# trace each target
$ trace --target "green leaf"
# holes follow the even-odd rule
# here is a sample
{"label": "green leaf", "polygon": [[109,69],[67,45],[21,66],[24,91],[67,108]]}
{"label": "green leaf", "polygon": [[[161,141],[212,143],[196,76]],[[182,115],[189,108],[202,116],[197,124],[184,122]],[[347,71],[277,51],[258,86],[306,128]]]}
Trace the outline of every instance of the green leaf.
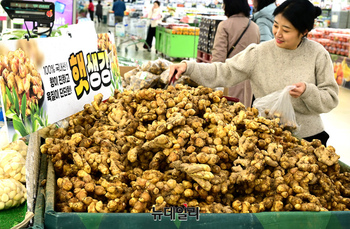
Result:
{"label": "green leaf", "polygon": [[37,115],[36,114],[34,120],[36,120],[39,124],[40,126],[44,127],[44,122],[43,122],[41,117]]}
{"label": "green leaf", "polygon": [[16,115],[14,115],[13,118],[13,125],[15,130],[19,132],[22,137],[27,136],[29,134],[26,129],[21,119]]}
{"label": "green leaf", "polygon": [[25,30],[16,30],[9,32],[8,35],[12,35],[13,36],[9,39],[24,39],[25,36],[23,35],[27,34],[27,31]]}
{"label": "green leaf", "polygon": [[6,93],[7,97],[12,105],[13,104],[14,104],[13,100],[12,95],[8,87],[6,87]]}
{"label": "green leaf", "polygon": [[26,107],[27,101],[25,93],[24,93],[22,98],[21,111],[22,117],[26,117]]}
{"label": "green leaf", "polygon": [[35,114],[40,115],[40,110],[38,104],[35,104]]}
{"label": "green leaf", "polygon": [[35,109],[33,104],[31,102],[30,106],[31,114],[35,114]]}
{"label": "green leaf", "polygon": [[32,132],[32,127],[31,123],[27,120],[24,122],[24,125],[28,134],[32,133],[33,131]]}
{"label": "green leaf", "polygon": [[5,96],[5,95],[4,93],[2,97],[4,106],[4,112],[7,107],[7,100]]}
{"label": "green leaf", "polygon": [[15,141],[19,139],[20,135],[17,133],[16,132],[13,136],[12,141]]}
{"label": "green leaf", "polygon": [[24,125],[28,133],[32,133],[31,126],[31,124],[27,116],[23,116],[25,117],[22,117],[22,123],[24,123]]}
{"label": "green leaf", "polygon": [[48,126],[48,116],[45,111],[44,115],[45,123],[45,127]]}
{"label": "green leaf", "polygon": [[17,114],[11,109],[8,109],[5,114],[5,116],[11,119],[13,119],[13,116]]}
{"label": "green leaf", "polygon": [[57,27],[57,30],[64,28],[68,28],[68,24],[64,24],[66,25],[63,25],[59,27]]}
{"label": "green leaf", "polygon": [[15,110],[18,116],[20,113],[20,108],[18,96],[16,91],[15,90],[14,86],[13,89],[13,96],[14,100]]}
{"label": "green leaf", "polygon": [[42,117],[43,117],[43,110],[42,106],[39,110],[39,116]]}
{"label": "green leaf", "polygon": [[36,109],[35,103],[31,103],[30,105],[31,109],[31,113],[34,114],[37,112]]}
{"label": "green leaf", "polygon": [[34,131],[35,127],[34,124],[35,126],[35,121],[34,123],[35,119],[34,113],[32,113],[30,114],[32,127],[32,132],[36,132]]}
{"label": "green leaf", "polygon": [[37,131],[38,127],[38,122],[35,118],[32,122],[32,131],[33,133]]}
{"label": "green leaf", "polygon": [[[22,114],[22,117],[21,117],[23,121],[25,126],[26,126],[28,132],[30,133],[31,131],[31,127],[27,116]],[[29,114],[32,115],[32,113]]]}

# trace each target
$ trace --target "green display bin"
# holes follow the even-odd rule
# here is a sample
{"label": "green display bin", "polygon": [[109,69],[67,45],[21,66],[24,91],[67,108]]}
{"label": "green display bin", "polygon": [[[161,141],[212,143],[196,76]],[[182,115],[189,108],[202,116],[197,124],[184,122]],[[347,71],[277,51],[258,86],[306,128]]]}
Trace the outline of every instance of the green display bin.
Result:
{"label": "green display bin", "polygon": [[[171,229],[194,228],[214,229],[221,228],[231,228],[244,229],[248,228],[261,229],[293,229],[297,228],[304,229],[318,229],[322,228],[337,229],[349,228],[350,222],[350,212],[344,211],[314,212],[270,212],[238,214],[213,214],[204,213],[200,214],[198,222],[194,217],[188,217],[188,221],[180,221],[178,218],[173,221],[168,217],[163,216],[161,221],[154,221],[153,216],[149,213],[64,213],[56,212],[54,208],[55,202],[55,175],[52,162],[49,159],[47,169],[47,180],[45,200],[38,200],[36,207],[45,206],[44,220],[39,221],[33,228],[38,229],[44,228],[51,229],[63,229],[122,228],[150,228],[159,229],[167,228]],[[341,172],[350,171],[350,167],[340,161]],[[44,221],[43,227],[39,224]],[[44,168],[41,173],[46,172]]]}
{"label": "green display bin", "polygon": [[165,33],[165,55],[175,58],[196,58],[197,54],[197,48],[199,36],[187,35],[179,35],[167,33]]}
{"label": "green display bin", "polygon": [[310,212],[289,212],[275,213],[221,214],[201,214],[199,222],[193,218],[189,218],[188,221],[172,221],[168,218],[163,218],[162,221],[154,221],[152,214],[142,213],[133,214],[131,213],[59,213],[52,211],[48,211],[45,215],[45,228],[50,229],[70,229],[111,228],[147,228],[162,229],[166,228],[170,229],[193,228],[226,228],[245,229],[249,228],[260,229],[272,228],[295,229],[295,228],[310,229],[331,228],[329,229],[348,228],[350,221],[349,214],[345,212],[320,212],[316,213]]}
{"label": "green display bin", "polygon": [[165,28],[163,27],[159,27],[159,25],[156,29],[156,47],[155,47],[158,52],[163,53],[165,52],[165,43],[166,45],[165,38]]}
{"label": "green display bin", "polygon": [[162,39],[162,35],[163,33],[164,27],[157,26],[156,28],[156,32],[155,37],[156,37],[155,44],[155,49],[160,52],[160,42],[161,44],[160,40]]}
{"label": "green display bin", "polygon": [[158,26],[156,30],[156,50],[166,56],[174,58],[196,58],[197,54],[197,49],[199,36],[187,35],[182,35],[172,34],[170,30],[163,27]]}

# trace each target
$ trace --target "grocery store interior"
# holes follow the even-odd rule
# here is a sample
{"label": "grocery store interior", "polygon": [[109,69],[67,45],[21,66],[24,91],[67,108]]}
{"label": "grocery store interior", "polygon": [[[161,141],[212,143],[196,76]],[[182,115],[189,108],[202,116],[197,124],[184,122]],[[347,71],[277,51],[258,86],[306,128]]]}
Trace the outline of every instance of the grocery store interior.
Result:
{"label": "grocery store interior", "polygon": [[[32,229],[157,228],[233,228],[309,228],[349,228],[350,222],[350,67],[350,0],[309,0],[323,10],[306,38],[321,43],[331,56],[335,80],[339,87],[339,104],[330,112],[321,114],[325,130],[330,137],[326,145],[334,147],[336,155],[328,148],[313,145],[306,149],[299,141],[292,146],[288,134],[273,135],[283,145],[282,150],[264,134],[255,142],[241,130],[229,132],[234,140],[219,136],[230,128],[224,129],[214,115],[206,113],[212,123],[203,131],[200,122],[206,122],[203,113],[183,124],[193,109],[174,109],[161,113],[165,103],[191,107],[192,91],[186,89],[173,100],[169,95],[173,89],[138,93],[138,89],[153,87],[167,89],[168,66],[185,60],[211,64],[213,44],[219,23],[227,19],[223,9],[223,0],[159,0],[161,15],[150,50],[145,43],[151,21],[147,17],[153,5],[154,0],[0,0],[0,225],[0,229],[28,228]],[[115,3],[126,6],[121,24],[116,22],[113,8]],[[127,90],[119,99],[107,99],[111,92]],[[226,216],[201,213],[248,213]],[[253,16],[255,0],[247,0]],[[205,96],[207,104],[214,104],[214,97]],[[241,123],[233,128],[250,129]],[[96,14],[97,8],[102,9],[100,20]],[[279,5],[286,0],[276,0],[274,4]],[[226,93],[228,88],[214,88]],[[93,18],[89,9],[94,7]]]}

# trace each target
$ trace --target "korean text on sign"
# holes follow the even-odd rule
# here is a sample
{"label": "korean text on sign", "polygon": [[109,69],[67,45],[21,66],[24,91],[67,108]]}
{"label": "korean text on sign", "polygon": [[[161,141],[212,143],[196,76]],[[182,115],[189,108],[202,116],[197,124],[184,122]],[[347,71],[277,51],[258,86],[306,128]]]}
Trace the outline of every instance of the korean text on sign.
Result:
{"label": "korean text on sign", "polygon": [[71,54],[69,59],[69,63],[72,73],[73,78],[75,85],[74,89],[77,97],[79,99],[83,96],[84,92],[89,95],[90,88],[94,91],[98,91],[102,86],[107,87],[111,84],[112,76],[110,71],[110,67],[109,60],[107,54],[103,51],[98,52],[90,53],[86,55],[87,62],[86,66],[85,64],[82,51],[76,54],[77,55]]}
{"label": "korean text on sign", "polygon": [[187,221],[189,216],[190,217],[195,217],[197,222],[200,218],[199,213],[199,209],[198,207],[194,207],[180,206],[181,207],[174,206],[170,207],[166,207],[163,209],[164,211],[159,210],[159,211],[156,210],[154,206],[153,205],[151,215],[153,216],[153,220],[156,221],[161,221],[163,216],[164,217],[169,217],[170,221],[174,221],[177,219],[180,221]]}
{"label": "korean text on sign", "polygon": [[84,90],[88,95],[90,90],[90,89],[87,72],[86,71],[84,59],[83,54],[84,53],[80,52],[75,55],[71,54],[69,58],[69,63],[72,74],[73,79],[75,84],[76,84],[75,88],[75,92],[78,99],[79,99],[83,96]]}

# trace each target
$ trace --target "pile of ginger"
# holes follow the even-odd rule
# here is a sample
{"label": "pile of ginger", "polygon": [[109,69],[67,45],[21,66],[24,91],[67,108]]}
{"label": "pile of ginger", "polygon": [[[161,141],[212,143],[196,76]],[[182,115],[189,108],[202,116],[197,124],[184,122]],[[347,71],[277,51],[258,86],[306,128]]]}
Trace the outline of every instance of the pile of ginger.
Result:
{"label": "pile of ginger", "polygon": [[97,95],[92,103],[84,106],[84,110],[70,117],[68,129],[59,128],[52,131],[50,136],[41,147],[41,152],[50,155],[54,166],[57,178],[57,191],[56,210],[63,212],[129,212],[134,213],[151,212],[153,208],[160,211],[167,206],[177,206],[200,207],[201,213],[254,213],[266,211],[344,211],[350,209],[350,176],[348,172],[340,171],[339,158],[332,146],[324,147],[318,139],[308,142],[294,137],[291,132],[282,128],[277,120],[258,117],[258,111],[254,108],[246,108],[240,103],[229,105],[221,92],[200,86],[196,88],[181,85],[169,86],[167,90],[157,89],[117,92],[103,103],[101,95]]}

